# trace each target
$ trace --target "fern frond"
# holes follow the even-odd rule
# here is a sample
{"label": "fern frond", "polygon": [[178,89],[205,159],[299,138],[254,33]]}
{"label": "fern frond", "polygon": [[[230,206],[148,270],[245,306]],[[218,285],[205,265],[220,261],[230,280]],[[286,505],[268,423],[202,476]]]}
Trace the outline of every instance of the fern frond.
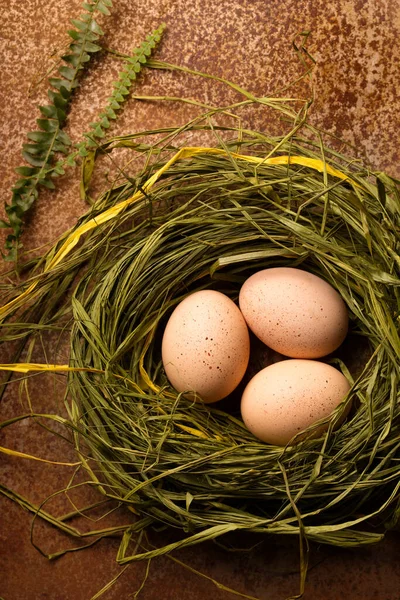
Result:
{"label": "fern frond", "polygon": [[[111,126],[111,122],[117,119],[117,112],[121,110],[125,101],[127,100],[132,86],[141,70],[144,66],[159,42],[166,27],[164,23],[147,36],[140,46],[132,51],[130,56],[126,58],[124,68],[120,72],[116,81],[112,84],[113,88],[112,94],[108,99],[107,104],[98,116],[98,120],[90,124],[91,131],[84,134],[83,139],[77,146],[77,151],[69,156],[66,160],[73,158],[75,160],[79,157],[83,159],[82,166],[81,197],[87,201],[87,189],[90,181],[94,166],[93,156],[97,149],[100,140],[106,136],[106,132]],[[61,164],[63,167],[63,160]]]}
{"label": "fern frond", "polygon": [[101,46],[96,43],[104,33],[93,16],[98,12],[108,15],[113,0],[90,0],[82,5],[85,11],[78,19],[71,21],[75,28],[68,32],[72,40],[67,53],[62,56],[63,63],[58,70],[58,76],[49,78],[49,83],[53,89],[48,90],[49,104],[38,107],[43,118],[37,119],[38,130],[27,134],[29,142],[23,145],[22,154],[24,159],[30,166],[17,167],[16,171],[21,177],[14,186],[10,205],[6,203],[5,210],[8,221],[0,220],[0,227],[9,228],[13,231],[7,237],[5,245],[6,255],[2,254],[5,260],[16,261],[21,237],[24,217],[38,197],[40,187],[55,188],[52,177],[61,173],[59,165],[55,164],[55,155],[60,153],[66,155],[70,152],[71,142],[69,136],[61,130],[65,124],[70,101],[74,90],[78,85],[81,72],[89,61],[92,54],[101,50]]}

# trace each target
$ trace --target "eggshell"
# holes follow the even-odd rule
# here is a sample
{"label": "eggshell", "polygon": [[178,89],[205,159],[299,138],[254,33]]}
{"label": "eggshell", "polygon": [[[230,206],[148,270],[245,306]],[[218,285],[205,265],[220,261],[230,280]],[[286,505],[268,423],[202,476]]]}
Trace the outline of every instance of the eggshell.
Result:
{"label": "eggshell", "polygon": [[210,289],[191,294],[176,307],[167,324],[162,341],[162,359],[167,378],[175,389],[180,392],[195,391],[205,403],[215,402],[230,394],[240,382],[246,370],[249,359],[250,347],[249,332],[245,321],[239,309],[231,299],[222,293]]}
{"label": "eggshell", "polygon": [[[330,415],[335,408],[342,402],[350,388],[349,383],[340,371],[329,365],[318,361],[297,359],[292,359],[279,362],[269,366],[257,373],[246,387],[243,393],[241,403],[241,414],[247,428],[259,439],[274,445],[284,446],[296,435],[309,426]],[[321,434],[328,426],[328,422],[313,432],[313,436]],[[342,417],[342,421],[347,415],[350,406]]]}
{"label": "eggshell", "polygon": [[338,348],[345,338],[348,330],[348,314],[346,305],[337,291],[327,282],[313,274],[300,269],[279,267],[259,271],[246,280],[240,291],[239,305],[249,327],[264,343],[279,353],[294,358],[316,358],[324,356]]}

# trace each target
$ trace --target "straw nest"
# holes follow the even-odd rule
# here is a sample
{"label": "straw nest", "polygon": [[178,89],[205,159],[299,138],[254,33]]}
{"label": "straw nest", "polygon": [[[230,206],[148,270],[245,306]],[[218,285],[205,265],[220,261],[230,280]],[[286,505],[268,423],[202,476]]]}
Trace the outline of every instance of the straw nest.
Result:
{"label": "straw nest", "polygon": [[[370,172],[360,164],[295,132],[284,138],[271,138],[256,132],[241,133],[241,138],[221,143],[219,148],[179,148],[167,145],[134,177],[126,178],[102,195],[89,213],[46,255],[20,295],[8,304],[7,315],[26,309],[25,318],[38,302],[48,309],[43,318],[53,322],[71,319],[68,411],[78,453],[103,493],[130,506],[139,516],[130,532],[158,522],[185,531],[185,538],[164,548],[135,556],[141,558],[220,536],[234,530],[301,536],[320,542],[344,546],[375,542],[381,538],[385,527],[398,521],[400,484],[399,355],[399,248],[400,202],[396,182],[385,175]],[[322,277],[338,290],[348,306],[351,323],[348,350],[329,358],[353,384],[347,401],[352,402],[352,413],[337,431],[332,426],[345,406],[339,407],[325,435],[282,448],[259,442],[244,427],[235,403],[204,405],[188,401],[168,385],[159,354],[164,325],[174,307],[188,294],[205,287],[220,290],[236,301],[242,281],[258,269],[285,265],[304,268]],[[129,136],[103,145],[104,152],[122,144],[143,152],[149,148]],[[362,348],[361,360],[351,359]]]}

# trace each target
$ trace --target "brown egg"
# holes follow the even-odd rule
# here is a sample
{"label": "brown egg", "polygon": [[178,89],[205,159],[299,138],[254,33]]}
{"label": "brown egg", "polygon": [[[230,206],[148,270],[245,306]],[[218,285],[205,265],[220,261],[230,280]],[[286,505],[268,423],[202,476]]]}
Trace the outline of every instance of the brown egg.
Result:
{"label": "brown egg", "polygon": [[279,353],[294,358],[316,358],[324,356],[335,350],[345,339],[348,329],[348,314],[346,305],[337,291],[327,282],[313,274],[300,269],[280,267],[259,271],[246,280],[240,291],[239,300],[240,309],[250,329],[267,345]]}
{"label": "brown egg", "polygon": [[206,403],[215,402],[227,396],[237,387],[244,375],[249,359],[250,346],[249,333],[246,323],[239,309],[229,297],[217,291],[205,290],[191,294],[176,307],[167,324],[162,341],[162,359],[167,378],[175,389],[180,392],[194,392]]}
{"label": "brown egg", "polygon": [[[350,388],[349,383],[342,373],[330,365],[318,361],[293,359],[279,362],[269,366],[258,372],[248,384],[243,393],[241,403],[241,412],[245,425],[256,437],[265,442],[276,445],[283,446],[289,443],[292,438],[321,419],[329,416],[344,399]],[[319,435],[328,428],[328,422],[313,432],[314,436]],[[341,418],[344,419],[350,407],[348,406],[345,415]]]}

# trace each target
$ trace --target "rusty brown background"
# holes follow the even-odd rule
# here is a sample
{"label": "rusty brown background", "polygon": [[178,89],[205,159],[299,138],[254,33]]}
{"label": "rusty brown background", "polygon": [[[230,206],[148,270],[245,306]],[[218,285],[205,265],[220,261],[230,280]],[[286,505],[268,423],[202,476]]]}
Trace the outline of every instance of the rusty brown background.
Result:
{"label": "rusty brown background", "polygon": [[[266,95],[290,82],[302,71],[291,46],[300,31],[311,30],[307,47],[317,62],[314,78],[316,96],[311,115],[312,122],[349,143],[350,151],[376,168],[399,178],[400,100],[398,89],[400,61],[400,4],[398,0],[253,0],[115,0],[112,16],[102,20],[108,46],[126,53],[164,20],[168,28],[157,57],[231,79],[255,94]],[[79,16],[81,3],[76,0],[3,0],[0,28],[1,69],[0,164],[2,200],[8,200],[15,175],[12,168],[21,165],[20,150],[26,132],[34,129],[38,103],[44,103],[47,89],[43,78],[69,41],[66,35],[69,19]],[[115,560],[119,540],[104,540],[90,549],[50,562],[30,544],[31,515],[0,495],[0,597],[6,600],[88,600],[120,570]],[[305,600],[337,600],[346,597],[352,600],[400,600],[400,535],[391,532],[379,546],[345,550],[312,546]],[[245,538],[243,544],[260,544],[247,553],[230,553],[214,544],[195,547],[176,554],[177,558],[231,588],[263,600],[282,600],[298,591],[298,549],[296,540]],[[58,192],[43,195],[32,216],[24,240],[26,250],[55,239],[88,208],[79,198],[77,172],[59,181]],[[141,600],[192,600],[228,600],[236,596],[166,558],[153,561]],[[68,484],[73,469],[0,455],[0,481],[37,504]],[[102,106],[120,65],[107,55],[96,58],[74,100],[69,130],[75,140]],[[221,86],[175,74],[145,72],[136,93],[184,96],[217,105],[231,100],[231,93]],[[24,421],[2,432],[0,445],[60,461],[75,461],[71,447],[63,440],[47,433],[37,424]],[[183,123],[194,112],[190,106],[131,101],[113,130],[114,134]],[[34,410],[52,413],[58,410],[63,388],[60,378],[33,378],[29,387]],[[129,600],[141,584],[146,564],[131,565],[104,598],[108,600]],[[73,546],[74,542],[45,523],[37,521],[33,539],[46,553]],[[19,399],[16,386],[4,397],[0,409],[1,421],[26,411],[26,398]],[[47,511],[58,515],[72,510],[66,496],[57,496],[45,505]],[[98,497],[94,492],[79,488],[70,492],[69,499],[79,506]],[[265,131],[270,125],[269,117],[257,110],[248,126]],[[107,516],[106,525],[126,522],[131,516],[124,511]],[[48,341],[52,358],[62,359],[54,340]],[[79,520],[79,526],[88,529],[99,524]],[[154,543],[168,537],[153,534]]]}

